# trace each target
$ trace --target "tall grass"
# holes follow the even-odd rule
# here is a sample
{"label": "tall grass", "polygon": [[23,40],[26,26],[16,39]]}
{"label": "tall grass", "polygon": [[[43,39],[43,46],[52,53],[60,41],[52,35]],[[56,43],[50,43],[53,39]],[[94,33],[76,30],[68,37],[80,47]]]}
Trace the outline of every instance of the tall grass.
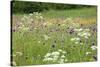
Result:
{"label": "tall grass", "polygon": [[[14,31],[12,31],[12,53],[13,65],[19,65],[17,66],[24,65],[30,65],[47,64],[58,64],[58,62],[53,62],[49,61],[45,62],[42,60],[46,57],[43,57],[48,53],[54,52],[59,50],[60,49],[67,52],[65,55],[65,59],[69,60],[63,63],[83,62],[94,61],[96,61],[97,60],[93,57],[96,57],[96,51],[98,50],[92,50],[91,47],[94,46],[94,47],[97,46],[97,32],[95,31],[96,29],[96,8],[83,8],[85,9],[81,9],[63,10],[62,11],[58,10],[59,11],[52,10],[44,12],[42,14],[44,18],[42,20],[40,19],[34,19],[35,14],[34,16],[33,14],[31,18],[28,22],[27,19],[24,19],[24,21],[21,21],[21,18],[23,18],[23,15],[18,15],[20,14],[14,15],[13,16],[13,25],[12,30],[15,28]],[[89,30],[88,33],[92,35],[86,39],[83,38],[85,37],[81,37],[77,35],[80,32],[72,32],[72,34],[70,33],[72,29],[83,29],[83,32],[85,29]],[[81,41],[80,43],[76,43],[75,41],[71,41],[71,38],[76,38],[74,37],[78,37],[82,40]],[[25,30],[20,30],[20,28],[16,29],[21,26],[20,23],[21,23],[25,26],[24,28],[20,27]],[[34,20],[32,21],[30,23],[30,21],[32,18]],[[28,14],[25,14],[26,17],[28,17]],[[43,26],[41,25],[45,23],[47,23]],[[80,20],[77,20],[77,16],[78,18]],[[28,30],[26,29],[27,27],[29,28]],[[80,25],[83,24],[83,26]],[[32,30],[31,28],[32,26]]]}

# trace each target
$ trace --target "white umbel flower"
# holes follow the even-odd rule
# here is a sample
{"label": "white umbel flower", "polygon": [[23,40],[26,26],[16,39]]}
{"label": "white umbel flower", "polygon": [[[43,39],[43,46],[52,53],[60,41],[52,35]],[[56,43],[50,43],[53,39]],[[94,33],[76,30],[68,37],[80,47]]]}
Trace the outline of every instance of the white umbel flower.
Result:
{"label": "white umbel flower", "polygon": [[46,58],[42,61],[53,61],[53,58]]}
{"label": "white umbel flower", "polygon": [[62,50],[60,49],[57,51],[62,52]]}
{"label": "white umbel flower", "polygon": [[66,51],[62,51],[63,55],[64,54],[68,53]]}
{"label": "white umbel flower", "polygon": [[50,38],[49,36],[45,35],[44,34],[44,39],[47,40]]}
{"label": "white umbel flower", "polygon": [[57,62],[61,64],[64,63],[64,59],[61,59]]}
{"label": "white umbel flower", "polygon": [[52,55],[56,56],[61,54],[58,52],[52,52]]}
{"label": "white umbel flower", "polygon": [[61,58],[65,58],[64,54],[63,56],[62,54]]}
{"label": "white umbel flower", "polygon": [[96,50],[97,48],[97,46],[91,46],[92,51],[93,50]]}
{"label": "white umbel flower", "polygon": [[16,52],[16,55],[21,56],[24,54],[21,52]]}
{"label": "white umbel flower", "polygon": [[44,56],[47,57],[51,56],[51,53],[48,53]]}

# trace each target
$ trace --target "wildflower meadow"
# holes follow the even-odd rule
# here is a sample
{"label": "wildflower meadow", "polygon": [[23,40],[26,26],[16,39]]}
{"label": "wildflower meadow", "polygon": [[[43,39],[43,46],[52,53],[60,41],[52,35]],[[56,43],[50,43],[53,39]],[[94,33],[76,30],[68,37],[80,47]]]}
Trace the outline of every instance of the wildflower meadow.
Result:
{"label": "wildflower meadow", "polygon": [[[82,8],[67,9],[61,10],[50,9],[43,11],[33,11],[29,13],[13,13],[13,10],[12,13],[12,28],[11,26],[12,39],[11,60],[11,64],[14,66],[34,65],[53,64],[73,63],[82,62],[90,62],[97,61],[97,18],[96,6],[86,7],[82,6]],[[38,6],[33,8],[37,8],[38,10]],[[30,9],[26,9],[28,10],[32,10],[32,8]],[[28,6],[26,4],[26,6],[24,8]],[[53,4],[48,4],[51,5]],[[11,8],[14,9],[16,8]],[[14,6],[13,4],[12,6]],[[87,6],[86,4],[85,6]],[[43,8],[45,8],[44,6]]]}

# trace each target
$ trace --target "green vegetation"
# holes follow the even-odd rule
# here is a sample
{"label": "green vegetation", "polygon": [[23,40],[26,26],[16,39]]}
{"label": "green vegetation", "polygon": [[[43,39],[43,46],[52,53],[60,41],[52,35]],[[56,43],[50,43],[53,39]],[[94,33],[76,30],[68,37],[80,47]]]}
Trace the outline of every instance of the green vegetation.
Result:
{"label": "green vegetation", "polygon": [[[40,4],[29,2],[12,2],[13,6],[12,23],[12,55],[11,53],[12,58],[12,62],[11,62],[13,66],[29,65],[48,64],[60,64],[64,63],[83,62],[87,62],[96,61],[97,59],[97,28],[96,15],[97,17],[96,11],[96,7],[86,6],[75,5],[77,6],[71,5],[54,4],[42,3],[43,4],[39,3]],[[62,8],[60,7],[64,6],[67,8]],[[43,6],[43,5],[49,5],[44,7]],[[23,12],[24,8],[26,12]],[[40,10],[40,5],[41,7],[42,10]],[[59,5],[59,10],[57,9]],[[34,12],[35,8],[37,10]],[[30,7],[30,4],[31,6],[31,8],[27,8]],[[53,6],[51,5],[55,5],[55,7]],[[50,6],[49,7],[49,8],[46,7]],[[15,6],[13,5],[16,4]],[[34,6],[32,6],[33,5],[34,3]],[[81,7],[83,8],[78,8]]]}
{"label": "green vegetation", "polygon": [[41,12],[51,10],[64,10],[68,9],[66,10],[74,9],[87,8],[96,7],[96,6],[82,5],[77,5],[69,4],[65,5],[67,4],[55,3],[50,3],[36,2],[32,2],[18,1],[12,1],[12,9],[13,13],[28,13],[37,12]]}

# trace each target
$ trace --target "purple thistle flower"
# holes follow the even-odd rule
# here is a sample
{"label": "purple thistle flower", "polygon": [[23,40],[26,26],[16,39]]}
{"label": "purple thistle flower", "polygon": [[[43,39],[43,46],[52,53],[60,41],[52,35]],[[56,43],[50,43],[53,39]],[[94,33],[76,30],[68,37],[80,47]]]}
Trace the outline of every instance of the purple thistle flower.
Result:
{"label": "purple thistle flower", "polygon": [[95,45],[94,41],[93,43],[92,41],[92,45]]}
{"label": "purple thistle flower", "polygon": [[97,60],[97,56],[93,56],[94,60]]}
{"label": "purple thistle flower", "polygon": [[55,45],[53,43],[52,48],[55,48]]}
{"label": "purple thistle flower", "polygon": [[17,30],[13,29],[12,28],[12,32],[15,32]]}
{"label": "purple thistle flower", "polygon": [[45,45],[45,43],[42,44]]}

